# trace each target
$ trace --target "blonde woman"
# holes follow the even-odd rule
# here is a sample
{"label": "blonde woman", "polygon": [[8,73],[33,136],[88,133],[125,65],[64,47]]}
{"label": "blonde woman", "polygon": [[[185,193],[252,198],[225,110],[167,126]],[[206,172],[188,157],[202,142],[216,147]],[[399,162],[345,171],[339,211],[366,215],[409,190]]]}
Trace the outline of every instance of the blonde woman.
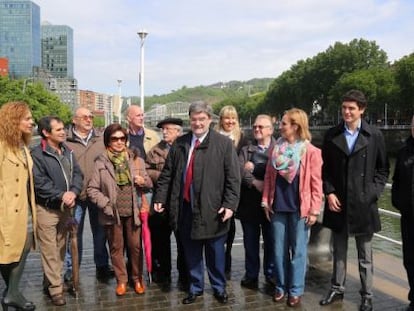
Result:
{"label": "blonde woman", "polygon": [[231,105],[228,105],[221,108],[219,115],[219,123],[215,126],[215,130],[221,134],[230,138],[233,142],[233,144],[236,148],[238,153],[244,143],[243,140],[243,133],[240,128],[239,119],[237,111],[235,107]]}
{"label": "blonde woman", "polygon": [[[244,144],[243,139],[243,134],[240,128],[238,115],[237,111],[235,107],[231,105],[226,105],[220,110],[219,117],[220,118],[219,123],[215,126],[215,130],[221,134],[231,139],[235,148],[238,153]],[[226,250],[225,273],[228,280],[231,278],[231,260],[232,262],[231,254],[232,246],[235,236],[235,220],[233,216],[230,221],[230,228],[227,239],[226,244]]]}
{"label": "blonde woman", "polygon": [[23,102],[10,102],[3,105],[0,110],[0,272],[6,284],[6,288],[1,301],[3,310],[8,310],[8,306],[18,310],[35,310],[35,305],[24,297],[18,288],[28,254],[34,242],[36,222],[34,187],[32,170],[33,162],[28,147],[31,138],[33,126],[33,120],[31,112],[27,104]]}
{"label": "blonde woman", "polygon": [[304,110],[293,108],[285,112],[279,127],[281,136],[270,151],[265,174],[262,201],[262,206],[267,217],[271,222],[274,241],[274,257],[276,285],[273,300],[278,303],[283,301],[287,296],[287,305],[291,307],[299,306],[304,291],[307,254],[307,248],[309,228],[315,223],[321,207],[323,194],[322,189],[322,160],[321,151],[310,143],[311,137],[308,126],[308,118]]}

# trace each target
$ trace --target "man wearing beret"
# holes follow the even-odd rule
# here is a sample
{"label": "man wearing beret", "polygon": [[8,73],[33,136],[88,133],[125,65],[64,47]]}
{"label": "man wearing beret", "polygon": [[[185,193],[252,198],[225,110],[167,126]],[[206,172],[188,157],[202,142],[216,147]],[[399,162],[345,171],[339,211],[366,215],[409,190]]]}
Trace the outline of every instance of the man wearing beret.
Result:
{"label": "man wearing beret", "polygon": [[[152,252],[152,264],[153,268],[152,277],[155,282],[167,285],[171,283],[171,242],[170,238],[172,230],[169,224],[169,218],[167,212],[160,214],[156,213],[152,215],[149,220],[149,224],[151,232]],[[171,146],[174,142],[182,133],[182,127],[183,121],[178,118],[168,117],[158,123],[157,127],[161,129],[162,133],[162,141],[157,144],[147,153],[146,160],[147,165],[146,170],[155,185],[163,168],[169,151]],[[181,289],[186,290],[188,285],[187,269],[186,268],[181,244],[176,234],[177,246],[177,267],[179,274],[178,281]]]}

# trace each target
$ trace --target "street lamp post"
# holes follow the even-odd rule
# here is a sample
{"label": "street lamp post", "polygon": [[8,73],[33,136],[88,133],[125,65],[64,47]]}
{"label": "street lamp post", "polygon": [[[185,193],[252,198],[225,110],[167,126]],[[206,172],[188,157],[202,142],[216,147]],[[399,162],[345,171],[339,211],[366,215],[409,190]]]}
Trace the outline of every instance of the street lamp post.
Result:
{"label": "street lamp post", "polygon": [[144,112],[144,45],[145,39],[148,34],[149,33],[145,30],[141,30],[136,34],[138,34],[141,40],[140,49],[140,73],[139,77],[140,93],[140,105],[143,112]]}
{"label": "street lamp post", "polygon": [[121,123],[122,109],[122,102],[121,91],[121,87],[122,79],[119,79],[117,80],[118,84],[118,93],[119,97],[118,108],[118,123],[121,124],[123,123]]}

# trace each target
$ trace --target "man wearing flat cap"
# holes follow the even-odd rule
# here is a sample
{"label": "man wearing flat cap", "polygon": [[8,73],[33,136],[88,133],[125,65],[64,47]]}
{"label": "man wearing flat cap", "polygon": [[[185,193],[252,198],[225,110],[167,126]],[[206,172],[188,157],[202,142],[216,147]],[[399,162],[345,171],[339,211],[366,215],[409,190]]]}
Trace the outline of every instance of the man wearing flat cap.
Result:
{"label": "man wearing flat cap", "polygon": [[[156,213],[151,216],[149,222],[151,232],[152,252],[153,280],[158,283],[169,284],[171,281],[171,242],[170,238],[172,230],[169,224],[169,218],[166,212],[160,214]],[[183,121],[178,118],[167,117],[158,123],[157,127],[161,129],[163,139],[148,152],[146,158],[147,172],[155,185],[162,170],[170,148],[174,142],[182,133],[182,127]],[[188,283],[187,272],[180,242],[177,238],[177,267],[179,274],[179,285],[185,290]]]}

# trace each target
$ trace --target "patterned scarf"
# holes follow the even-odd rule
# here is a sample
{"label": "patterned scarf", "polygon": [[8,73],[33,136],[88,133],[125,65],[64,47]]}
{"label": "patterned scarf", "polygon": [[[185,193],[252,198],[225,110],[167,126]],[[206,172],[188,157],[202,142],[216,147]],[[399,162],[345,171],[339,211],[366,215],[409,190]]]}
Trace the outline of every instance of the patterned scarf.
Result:
{"label": "patterned scarf", "polygon": [[276,142],[272,153],[271,160],[273,167],[277,170],[279,175],[286,179],[287,183],[291,183],[295,177],[299,168],[301,158],[306,151],[307,140],[298,140],[293,144],[291,144],[283,138],[279,138]]}
{"label": "patterned scarf", "polygon": [[117,153],[113,152],[108,149],[107,152],[109,158],[112,163],[113,163],[115,172],[115,177],[117,185],[122,186],[131,184],[131,177],[127,158],[126,156],[126,152]]}

